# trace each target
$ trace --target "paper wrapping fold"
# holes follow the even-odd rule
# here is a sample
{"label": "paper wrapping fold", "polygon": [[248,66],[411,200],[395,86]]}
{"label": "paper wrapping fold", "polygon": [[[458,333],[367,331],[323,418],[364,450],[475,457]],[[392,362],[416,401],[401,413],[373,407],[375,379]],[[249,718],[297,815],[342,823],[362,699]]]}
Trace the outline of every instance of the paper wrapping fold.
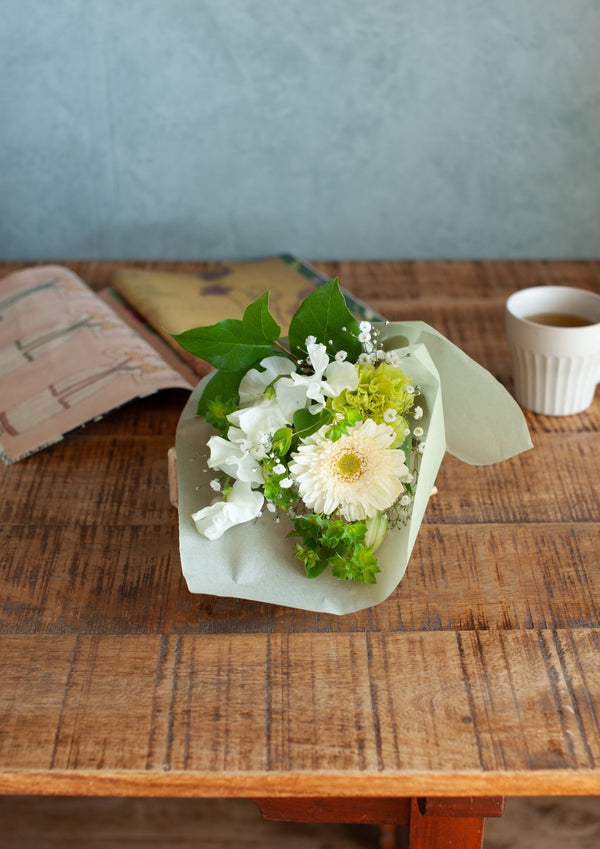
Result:
{"label": "paper wrapping fold", "polygon": [[492,375],[441,334],[424,322],[412,321],[380,325],[382,339],[387,349],[405,345],[424,344],[438,372],[442,390],[447,451],[457,458],[473,465],[486,465],[502,461],[533,447],[524,417],[518,404]]}
{"label": "paper wrapping fold", "polygon": [[[196,531],[191,514],[210,503],[215,496],[208,483],[213,474],[206,471],[207,442],[214,429],[195,413],[206,381],[201,382],[191,395],[179,421],[176,437],[177,469],[178,474],[180,555],[184,575],[191,592],[243,598],[321,612],[345,614],[375,605],[386,599],[402,579],[446,448],[471,463],[492,463],[531,446],[521,411],[511,397],[491,375],[433,330],[419,321],[386,325],[382,334],[403,358],[402,367],[421,391],[418,403],[424,408],[423,426],[426,436],[411,519],[407,526],[389,531],[376,555],[381,570],[374,585],[361,585],[334,578],[328,570],[317,578],[308,580],[301,562],[293,556],[295,541],[285,537],[293,525],[284,517],[278,523],[267,510],[256,521],[231,528],[219,540],[209,541]],[[496,434],[495,423],[499,423],[503,432]],[[450,430],[450,440],[446,434],[445,421]],[[513,449],[508,453],[508,438]],[[407,340],[412,344],[399,348]]]}

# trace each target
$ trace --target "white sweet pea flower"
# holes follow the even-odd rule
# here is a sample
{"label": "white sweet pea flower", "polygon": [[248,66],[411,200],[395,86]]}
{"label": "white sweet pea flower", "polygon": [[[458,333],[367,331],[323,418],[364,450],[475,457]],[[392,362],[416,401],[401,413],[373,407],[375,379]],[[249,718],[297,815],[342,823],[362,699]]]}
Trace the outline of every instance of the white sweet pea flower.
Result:
{"label": "white sweet pea flower", "polygon": [[281,378],[275,385],[276,398],[280,408],[288,424],[292,422],[294,413],[299,409],[306,407],[307,387],[306,381],[301,378],[301,376],[294,372],[288,377]]}
{"label": "white sweet pea flower", "polygon": [[[211,468],[222,471],[229,476],[248,483],[262,484],[262,476],[257,460],[243,447],[241,439],[236,441],[227,440],[220,436],[215,435],[210,437],[207,444],[210,450],[210,456],[206,464]],[[240,431],[242,439],[244,434]]]}
{"label": "white sweet pea flower", "polygon": [[358,373],[354,365],[348,362],[333,361],[327,368],[325,373],[326,381],[323,385],[323,394],[329,397],[336,397],[343,391],[347,389],[354,392],[358,387]]}
{"label": "white sweet pea flower", "polygon": [[245,450],[249,451],[257,458],[264,458],[271,435],[280,428],[287,425],[288,421],[280,408],[276,397],[270,398],[263,397],[260,401],[252,406],[237,410],[228,415],[228,420],[234,426],[227,431],[229,440],[239,442]]}
{"label": "white sweet pea flower", "polygon": [[325,346],[321,343],[307,344],[308,352],[308,360],[314,370],[314,374],[305,375],[292,372],[289,378],[283,377],[275,385],[276,397],[281,409],[290,423],[296,410],[307,407],[314,413],[318,412],[324,407],[326,397],[337,397],[344,389],[355,390],[358,385],[358,373],[351,363],[334,361],[330,363]]}
{"label": "white sweet pea flower", "polygon": [[254,402],[263,395],[267,387],[278,377],[291,374],[294,370],[294,364],[289,358],[282,356],[270,356],[262,360],[259,364],[263,370],[252,368],[245,374],[240,383],[239,389],[240,405],[245,406]]}
{"label": "white sweet pea flower", "polygon": [[232,527],[252,520],[259,516],[263,505],[264,497],[260,491],[252,490],[249,482],[237,480],[224,499],[214,504],[208,506],[192,514],[192,518],[199,533],[211,540],[215,540],[221,537],[225,531]]}
{"label": "white sweet pea flower", "polygon": [[322,375],[329,362],[326,346],[322,343],[313,342],[312,344],[307,344],[308,356],[308,360],[312,366],[316,374]]}

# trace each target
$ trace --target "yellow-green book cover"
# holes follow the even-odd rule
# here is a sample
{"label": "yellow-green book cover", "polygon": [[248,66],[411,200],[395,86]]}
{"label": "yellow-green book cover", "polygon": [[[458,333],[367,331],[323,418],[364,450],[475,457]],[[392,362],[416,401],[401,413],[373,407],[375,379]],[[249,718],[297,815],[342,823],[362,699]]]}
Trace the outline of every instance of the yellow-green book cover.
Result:
{"label": "yellow-green book cover", "polygon": [[[191,273],[154,271],[125,268],[116,270],[111,277],[111,283],[121,296],[183,356],[182,351],[170,335],[199,326],[211,325],[225,318],[241,318],[247,306],[266,291],[270,291],[269,310],[285,334],[295,310],[313,288],[326,282],[327,278],[318,271],[288,254],[259,260],[216,263],[210,269]],[[382,318],[349,294],[345,293],[349,308],[357,317],[375,319]]]}

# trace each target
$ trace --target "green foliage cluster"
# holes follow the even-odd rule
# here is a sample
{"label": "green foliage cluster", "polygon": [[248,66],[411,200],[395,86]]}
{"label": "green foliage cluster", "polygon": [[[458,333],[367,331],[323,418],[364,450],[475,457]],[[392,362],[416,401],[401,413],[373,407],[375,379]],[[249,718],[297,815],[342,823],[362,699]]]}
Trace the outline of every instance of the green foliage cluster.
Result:
{"label": "green foliage cluster", "polygon": [[372,550],[364,542],[368,527],[364,521],[346,522],[339,518],[322,514],[308,514],[294,518],[294,530],[287,535],[301,538],[302,542],[296,545],[295,556],[303,562],[307,576],[311,578],[317,577],[330,565],[334,576],[338,578],[352,580],[358,583],[376,583],[376,573],[380,571]]}
{"label": "green foliage cluster", "polygon": [[226,436],[230,426],[227,416],[235,410],[236,406],[235,402],[231,399],[224,401],[220,395],[214,399],[209,400],[206,406],[205,418],[211,424],[220,432],[222,436]]}
{"label": "green foliage cluster", "polygon": [[297,501],[298,496],[296,490],[292,488],[283,487],[281,483],[287,476],[287,470],[282,473],[275,472],[275,469],[279,461],[278,458],[267,457],[262,463],[262,470],[264,478],[263,491],[265,498],[274,505],[285,510]]}

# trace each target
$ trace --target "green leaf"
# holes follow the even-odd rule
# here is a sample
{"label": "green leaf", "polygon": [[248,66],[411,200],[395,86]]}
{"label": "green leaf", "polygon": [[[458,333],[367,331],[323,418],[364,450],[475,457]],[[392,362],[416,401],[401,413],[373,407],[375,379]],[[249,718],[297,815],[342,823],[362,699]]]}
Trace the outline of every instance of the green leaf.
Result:
{"label": "green leaf", "polygon": [[219,370],[235,372],[245,371],[265,357],[273,353],[273,344],[279,337],[280,327],[270,314],[268,307],[269,292],[268,291],[246,308],[243,319],[226,319],[213,325],[200,327],[177,334],[173,337],[185,350],[215,366]]}
{"label": "green leaf", "polygon": [[293,417],[294,433],[291,447],[295,450],[299,443],[317,430],[322,426],[332,421],[333,415],[327,408],[323,408],[318,414],[311,414],[308,409],[303,408],[296,411]]}
{"label": "green leaf", "polygon": [[373,555],[371,550],[361,545],[357,545],[354,550],[348,553],[343,557],[336,554],[331,562],[332,568],[332,574],[336,577],[343,580],[350,580],[360,583],[376,584],[376,573],[380,572],[376,559]]}
{"label": "green leaf", "polygon": [[338,278],[334,278],[311,292],[299,307],[291,321],[289,331],[289,341],[293,353],[301,358],[306,356],[306,338],[312,335],[320,342],[326,345],[330,356],[334,356],[337,351],[346,350],[350,360],[354,361],[362,351],[362,345],[358,340],[359,327],[357,321],[347,307],[344,297],[340,291]]}
{"label": "green leaf", "polygon": [[237,404],[239,400],[238,390],[241,380],[245,373],[245,370],[235,372],[216,371],[209,380],[199,400],[197,411],[198,415],[206,416],[209,403],[220,397],[224,403],[232,401]]}
{"label": "green leaf", "polygon": [[272,451],[279,457],[284,457],[290,449],[293,433],[291,428],[287,427],[281,427],[273,434],[272,441]]}
{"label": "green leaf", "polygon": [[261,334],[264,339],[272,342],[279,338],[281,329],[269,311],[268,305],[269,297],[269,292],[266,292],[246,308],[243,319],[243,323],[252,329]]}
{"label": "green leaf", "polygon": [[359,410],[350,408],[346,413],[342,420],[337,420],[332,426],[327,433],[327,437],[333,442],[337,441],[343,435],[348,435],[348,429],[361,420],[362,416]]}
{"label": "green leaf", "polygon": [[315,578],[319,576],[326,569],[329,564],[328,557],[323,557],[318,559],[313,563],[305,562],[305,572],[308,578]]}
{"label": "green leaf", "polygon": [[231,425],[228,419],[229,414],[235,410],[236,406],[234,402],[230,401],[223,401],[222,397],[218,396],[215,400],[209,401],[207,404],[206,421],[211,424],[225,437],[227,434]]}
{"label": "green leaf", "polygon": [[399,449],[403,451],[405,455],[405,461],[408,468],[410,468],[413,438],[412,433],[409,433],[399,447]]}

